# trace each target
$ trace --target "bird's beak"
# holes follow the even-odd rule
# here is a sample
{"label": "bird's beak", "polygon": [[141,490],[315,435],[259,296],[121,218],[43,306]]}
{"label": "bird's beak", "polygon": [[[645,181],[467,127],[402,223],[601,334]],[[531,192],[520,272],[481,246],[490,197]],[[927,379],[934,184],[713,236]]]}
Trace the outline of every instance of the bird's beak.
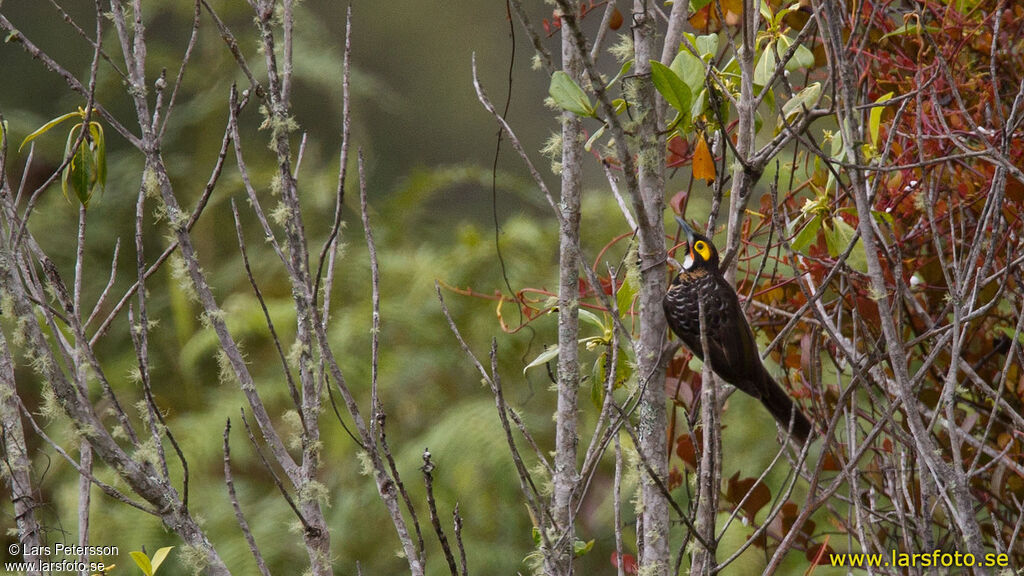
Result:
{"label": "bird's beak", "polygon": [[693,249],[695,232],[692,228],[684,219],[677,215],[676,214],[675,218],[685,234],[688,246],[688,250],[692,258],[693,255]]}
{"label": "bird's beak", "polygon": [[677,215],[675,218],[678,223],[684,232],[688,243],[693,243],[695,234],[695,232],[693,229],[684,219]]}

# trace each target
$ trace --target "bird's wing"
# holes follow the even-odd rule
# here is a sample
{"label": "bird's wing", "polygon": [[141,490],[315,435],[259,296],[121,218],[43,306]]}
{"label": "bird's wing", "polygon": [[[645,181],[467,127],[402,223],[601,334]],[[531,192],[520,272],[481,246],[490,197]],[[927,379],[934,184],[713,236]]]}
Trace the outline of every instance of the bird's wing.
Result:
{"label": "bird's wing", "polygon": [[720,335],[713,343],[709,342],[713,361],[712,365],[721,378],[755,397],[760,397],[758,381],[762,368],[755,337],[745,315],[735,291],[724,279],[719,277],[715,280],[721,284],[716,293],[715,311],[705,311],[710,330]]}

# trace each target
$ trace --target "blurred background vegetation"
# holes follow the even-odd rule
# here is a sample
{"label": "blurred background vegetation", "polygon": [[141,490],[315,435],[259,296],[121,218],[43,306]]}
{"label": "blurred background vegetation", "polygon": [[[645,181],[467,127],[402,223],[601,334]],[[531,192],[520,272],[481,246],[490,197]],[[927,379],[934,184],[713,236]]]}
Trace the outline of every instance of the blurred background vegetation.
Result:
{"label": "blurred background vegetation", "polygon": [[[353,144],[366,152],[371,210],[382,269],[382,398],[388,414],[388,436],[424,521],[420,454],[428,447],[437,465],[435,485],[444,520],[459,502],[471,570],[479,575],[527,571],[524,560],[534,547],[528,518],[492,400],[445,325],[434,291],[434,281],[487,294],[507,290],[495,243],[495,215],[499,224],[504,271],[513,289],[557,287],[557,226],[541,196],[506,143],[497,163],[495,196],[491,186],[497,129],[472,92],[470,57],[475,51],[482,82],[495,102],[504,102],[513,54],[510,120],[555,191],[558,182],[539,150],[557,125],[556,113],[543,105],[549,79],[529,66],[534,51],[520,29],[513,50],[504,3],[454,0],[442,4],[403,1],[354,4]],[[238,575],[255,571],[228,502],[222,474],[221,435],[227,418],[233,418],[232,456],[241,504],[273,573],[298,574],[307,563],[296,521],[248,444],[237,417],[245,401],[235,385],[218,381],[216,337],[197,320],[198,308],[185,297],[167,265],[149,281],[149,314],[159,324],[150,334],[155,393],[191,465],[191,502],[225,561]],[[331,222],[341,131],[341,84],[345,2],[305,0],[296,16],[294,115],[307,142],[298,183],[309,233],[321,243]],[[193,235],[204,267],[257,374],[261,393],[285,431],[288,394],[259,307],[246,280],[231,223],[230,198],[244,207],[244,190],[232,158]],[[195,202],[209,177],[226,121],[229,86],[247,84],[205,12],[195,56],[188,70],[163,153],[184,206]],[[324,481],[330,489],[329,519],[337,573],[391,574],[403,571],[398,542],[370,478],[362,474],[356,447],[330,414],[324,414]],[[544,450],[552,447],[550,419],[554,401],[547,372],[538,368],[523,375],[523,367],[555,339],[556,317],[542,317],[515,334],[502,333],[492,300],[446,292],[446,299],[469,343],[484,356],[491,338],[497,336],[507,397],[523,414]],[[132,227],[143,159],[108,129],[109,178],[104,195],[90,207],[84,302],[94,302],[106,281],[115,243],[122,243],[115,294],[124,294],[134,274]],[[365,406],[369,405],[370,295],[369,267],[358,214],[356,179],[350,176],[345,204],[346,248],[334,288],[332,340],[349,382]],[[12,152],[8,176],[17,183],[27,154],[13,154],[19,140],[50,119],[86,103],[15,43],[0,44],[0,111],[8,121]],[[6,0],[0,9],[28,37],[71,71],[86,78],[92,50],[46,1]],[[77,474],[34,434],[29,434],[49,542],[74,542]],[[179,544],[157,520],[94,493],[92,543],[120,546],[119,573],[130,573],[127,551]],[[737,468],[756,477],[776,449],[770,418],[743,395],[731,399],[737,418],[726,418],[726,478]],[[147,75],[151,82],[165,66],[173,79],[188,37],[192,2],[145,1],[150,42]],[[53,185],[35,211],[30,228],[63,272],[72,270],[77,211]],[[609,573],[613,539],[611,507],[602,505],[611,490],[610,466],[596,478],[578,527],[580,538],[597,542],[580,566],[581,573]],[[295,327],[289,289],[279,263],[248,220],[250,259],[285,343]],[[614,235],[628,231],[594,161],[584,211],[585,251],[592,259]],[[127,377],[135,362],[124,311],[97,350],[119,395],[130,405],[141,393]],[[267,194],[275,166],[254,105],[241,118],[247,160],[261,194]],[[257,75],[262,66],[247,4],[237,0],[210,1],[232,29]],[[62,160],[63,135],[40,138],[26,183],[39,185]],[[97,98],[130,127],[132,113],[119,76],[102,65]],[[168,244],[166,222],[151,221],[149,261]],[[47,413],[47,433],[67,444],[74,442],[64,417]],[[40,403],[31,371],[20,366],[16,382],[23,397]],[[5,544],[15,542],[13,507],[5,496],[0,505]],[[64,6],[91,33],[91,2]],[[729,569],[738,574],[765,560],[757,548]],[[441,569],[442,555],[432,546],[429,573]],[[172,556],[160,573],[185,573]],[[532,17],[539,23],[549,9],[537,2]],[[513,307],[502,310],[508,324],[519,323]],[[596,411],[584,399],[584,420],[592,422]],[[618,246],[604,257],[615,263],[624,250]],[[614,73],[618,66],[606,55],[601,66]],[[106,32],[111,52],[116,52],[112,26]],[[102,469],[99,477],[116,484],[114,474]],[[677,173],[674,186],[684,188],[688,179]],[[545,41],[557,54],[558,37]]]}

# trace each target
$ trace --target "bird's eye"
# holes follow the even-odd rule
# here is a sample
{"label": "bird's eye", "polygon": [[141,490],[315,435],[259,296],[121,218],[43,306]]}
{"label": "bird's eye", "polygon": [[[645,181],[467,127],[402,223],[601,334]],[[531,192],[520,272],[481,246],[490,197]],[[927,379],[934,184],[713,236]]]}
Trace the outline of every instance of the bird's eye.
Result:
{"label": "bird's eye", "polygon": [[697,241],[695,245],[695,250],[701,252],[703,252],[706,248],[706,244],[702,241]]}

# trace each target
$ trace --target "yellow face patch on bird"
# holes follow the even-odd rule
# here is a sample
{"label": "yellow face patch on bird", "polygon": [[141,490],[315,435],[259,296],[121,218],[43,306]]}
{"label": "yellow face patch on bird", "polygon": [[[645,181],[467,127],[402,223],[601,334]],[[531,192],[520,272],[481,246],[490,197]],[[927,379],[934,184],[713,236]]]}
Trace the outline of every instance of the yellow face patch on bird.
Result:
{"label": "yellow face patch on bird", "polygon": [[695,263],[699,261],[706,262],[710,261],[712,256],[711,249],[708,243],[702,240],[698,240],[693,242],[688,253],[685,258],[683,263],[683,267],[686,271],[692,269]]}
{"label": "yellow face patch on bird", "polygon": [[701,240],[697,240],[691,248],[691,257],[696,258],[697,255],[704,261],[709,261],[711,258],[711,250],[708,244]]}

